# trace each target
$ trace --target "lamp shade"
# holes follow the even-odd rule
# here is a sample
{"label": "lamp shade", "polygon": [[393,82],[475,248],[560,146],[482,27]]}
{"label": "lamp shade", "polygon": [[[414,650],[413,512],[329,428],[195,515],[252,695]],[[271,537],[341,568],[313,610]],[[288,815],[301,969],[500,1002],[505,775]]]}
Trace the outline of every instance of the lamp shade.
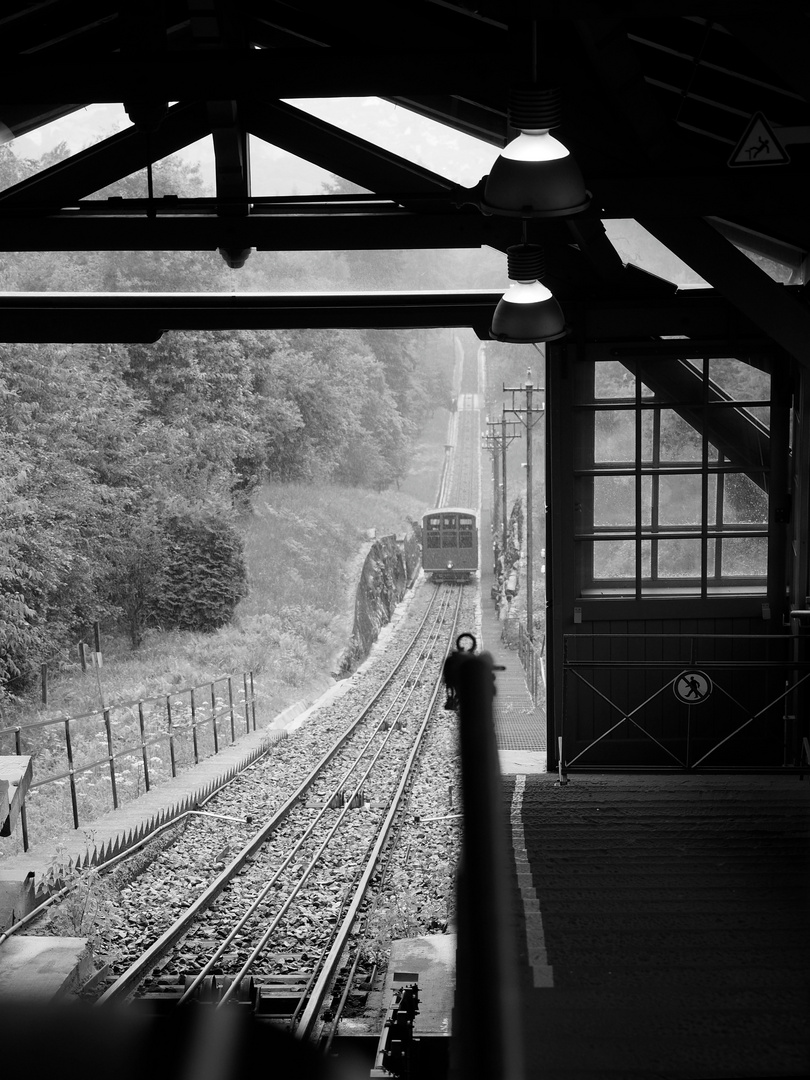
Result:
{"label": "lamp shade", "polygon": [[554,340],[568,333],[561,307],[547,287],[537,280],[544,273],[544,262],[541,248],[536,245],[523,244],[508,249],[508,275],[515,282],[500,300],[493,315],[490,337],[497,340],[514,343],[530,343]]}
{"label": "lamp shade", "polygon": [[550,130],[558,126],[560,119],[560,94],[555,88],[544,89],[534,86],[513,88],[510,94],[509,121],[520,133],[497,158],[484,185],[482,208],[492,213],[509,216],[530,217],[550,217],[570,215],[586,208],[590,201],[579,167],[567,148],[550,134]]}

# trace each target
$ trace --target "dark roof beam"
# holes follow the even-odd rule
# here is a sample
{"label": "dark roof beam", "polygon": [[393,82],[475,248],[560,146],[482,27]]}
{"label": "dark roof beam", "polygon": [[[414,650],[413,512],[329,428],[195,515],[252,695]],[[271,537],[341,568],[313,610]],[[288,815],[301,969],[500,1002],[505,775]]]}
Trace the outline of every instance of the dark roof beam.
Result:
{"label": "dark roof beam", "polygon": [[[211,125],[204,105],[200,103],[176,105],[170,109],[157,131],[148,135],[131,128],[117,134],[0,193],[0,205],[23,205],[29,209],[44,212],[71,205],[119,180],[145,168],[147,163],[167,156],[211,133]],[[43,236],[43,248],[48,243]]]}
{"label": "dark roof beam", "polygon": [[732,303],[775,342],[805,366],[810,368],[810,312],[780,285],[776,283],[705,220],[641,217],[639,223],[700,275]]}
{"label": "dark roof beam", "polygon": [[810,72],[807,61],[807,13],[788,4],[787,13],[782,5],[770,6],[755,19],[737,18],[733,12],[720,16],[721,22],[756,59],[758,65],[791,86],[806,101],[810,101]]}
{"label": "dark roof beam", "polygon": [[73,101],[120,102],[144,92],[174,101],[204,98],[225,100],[245,96],[260,98],[284,98],[466,94],[477,100],[481,94],[496,93],[508,76],[507,53],[491,49],[474,53],[457,48],[420,50],[396,49],[367,51],[356,47],[320,49],[234,49],[182,51],[159,52],[149,48],[129,49],[124,54],[97,58],[77,66],[74,61],[42,56],[4,57],[2,74],[6,85],[20,88],[14,94],[29,104],[58,102],[68,86]]}
{"label": "dark roof beam", "polygon": [[262,293],[236,294],[185,293],[37,294],[13,293],[0,294],[0,340],[10,342],[156,341],[166,330],[346,328],[470,327],[482,338],[487,338],[493,312],[502,293],[486,290],[425,292],[272,294]]}
{"label": "dark roof beam", "polygon": [[[502,252],[517,240],[513,221],[434,206],[429,212],[415,213],[396,207],[365,209],[361,205],[325,206],[317,212],[293,206],[286,212],[266,212],[255,204],[248,220],[231,223],[244,247],[285,251],[475,248],[486,245]],[[134,208],[130,200],[98,201],[97,209],[86,203],[78,209],[50,215],[44,228],[41,216],[25,214],[16,206],[5,211],[0,202],[0,251],[212,250],[222,244],[222,225],[215,215],[215,200],[206,200],[203,208],[196,201],[171,198],[154,200],[149,208],[143,199]],[[504,289],[508,284],[504,261]],[[184,213],[188,201],[193,212]]]}
{"label": "dark roof beam", "polygon": [[648,162],[666,162],[684,160],[679,153],[684,141],[683,134],[659,105],[645,80],[645,73],[628,38],[628,26],[625,19],[616,18],[578,20],[574,25],[582,48],[590,63],[591,70],[612,105],[613,121],[605,135],[610,142],[620,145],[624,139],[629,153],[635,152],[638,166],[643,169],[645,157]]}

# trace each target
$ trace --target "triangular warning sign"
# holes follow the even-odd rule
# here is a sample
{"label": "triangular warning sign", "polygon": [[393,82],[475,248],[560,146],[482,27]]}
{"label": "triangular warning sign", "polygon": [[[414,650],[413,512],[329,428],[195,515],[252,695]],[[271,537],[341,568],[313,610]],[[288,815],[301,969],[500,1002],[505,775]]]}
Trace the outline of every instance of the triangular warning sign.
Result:
{"label": "triangular warning sign", "polygon": [[785,164],[790,161],[789,155],[777,139],[772,129],[762,113],[758,112],[752,116],[744,133],[728,161],[730,167],[745,166],[756,166]]}

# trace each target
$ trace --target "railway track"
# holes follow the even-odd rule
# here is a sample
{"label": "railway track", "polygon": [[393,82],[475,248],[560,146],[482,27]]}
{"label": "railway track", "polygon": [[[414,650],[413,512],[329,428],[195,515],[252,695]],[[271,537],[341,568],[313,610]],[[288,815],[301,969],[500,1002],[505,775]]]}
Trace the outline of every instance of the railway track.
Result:
{"label": "railway track", "polygon": [[479,471],[480,415],[479,409],[466,409],[459,413],[457,446],[454,454],[451,472],[447,486],[444,505],[475,508],[479,505],[480,497]]}
{"label": "railway track", "polygon": [[[258,829],[237,814],[224,814],[225,794],[212,804],[211,818],[195,819],[195,828],[223,829],[222,819],[233,818],[227,827],[242,846],[224,868],[148,947],[126,962],[97,1000],[100,1004],[139,999],[154,1007],[196,999],[223,1006],[230,1001],[250,1002],[261,1013],[278,1016],[301,1037],[312,1038],[323,1021],[324,1005],[338,977],[357,917],[405,798],[436,703],[443,657],[454,636],[464,590],[454,585],[434,588],[422,621],[390,673],[347,731],[342,732],[288,798]],[[281,948],[275,944],[283,927],[294,927],[299,947],[291,949],[289,931]],[[361,957],[356,941],[351,949],[351,977],[358,973]],[[344,1005],[352,979],[344,975],[341,995]],[[330,1005],[324,1012],[335,1023],[336,1006]]]}

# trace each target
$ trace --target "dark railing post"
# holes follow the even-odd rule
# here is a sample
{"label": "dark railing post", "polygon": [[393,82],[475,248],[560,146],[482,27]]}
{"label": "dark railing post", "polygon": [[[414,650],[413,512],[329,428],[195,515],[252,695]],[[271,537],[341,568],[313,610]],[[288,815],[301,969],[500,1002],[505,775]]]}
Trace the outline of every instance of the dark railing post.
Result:
{"label": "dark railing post", "polygon": [[103,714],[108,750],[108,755],[113,803],[113,809],[118,809],[118,802],[115,769],[115,759],[113,749],[110,716],[110,709],[104,709]]}
{"label": "dark railing post", "polygon": [[243,674],[244,698],[244,702],[246,725],[246,732],[250,733],[250,706],[248,688],[248,675],[246,671]]}
{"label": "dark railing post", "polygon": [[[25,801],[23,800],[20,811],[20,817],[23,841],[23,849],[27,853],[29,845],[28,839],[27,820]],[[18,756],[22,755],[21,727],[18,725],[15,729],[15,748]]]}
{"label": "dark railing post", "polygon": [[193,753],[195,765],[199,763],[198,744],[197,736],[196,717],[195,687],[190,688],[190,704],[192,723],[192,731]]}
{"label": "dark railing post", "polygon": [[143,702],[139,700],[138,705],[139,726],[141,741],[143,769],[144,769],[144,780],[146,792],[150,790],[150,783],[148,765],[148,756],[145,738],[145,730],[143,710]]}
{"label": "dark railing post", "polygon": [[227,680],[229,704],[231,732],[231,739],[232,745],[235,741],[235,728],[234,705],[232,682],[232,677],[228,676]]}
{"label": "dark railing post", "polygon": [[167,720],[170,756],[172,777],[176,777],[176,766],[175,757],[174,738],[172,722],[171,700],[170,695],[166,695]]}
{"label": "dark railing post", "polygon": [[79,819],[77,801],[71,740],[69,727],[70,723],[70,719],[65,719],[65,736],[69,773],[69,781],[72,805],[74,824],[74,828],[79,829]]}
{"label": "dark railing post", "polygon": [[250,689],[251,699],[252,721],[252,725],[254,732],[256,729],[256,721],[255,696],[253,672],[251,668],[250,675]]}
{"label": "dark railing post", "polygon": [[216,701],[215,682],[210,683],[211,689],[211,694],[212,722],[214,749],[214,754],[218,754],[218,737],[216,711]]}
{"label": "dark railing post", "polygon": [[463,841],[458,880],[457,970],[451,1074],[470,1080],[520,1080],[524,1077],[517,956],[507,883],[510,870],[502,802],[502,783],[492,714],[493,674],[492,658],[485,654],[468,657],[460,667],[457,684],[463,801]]}

